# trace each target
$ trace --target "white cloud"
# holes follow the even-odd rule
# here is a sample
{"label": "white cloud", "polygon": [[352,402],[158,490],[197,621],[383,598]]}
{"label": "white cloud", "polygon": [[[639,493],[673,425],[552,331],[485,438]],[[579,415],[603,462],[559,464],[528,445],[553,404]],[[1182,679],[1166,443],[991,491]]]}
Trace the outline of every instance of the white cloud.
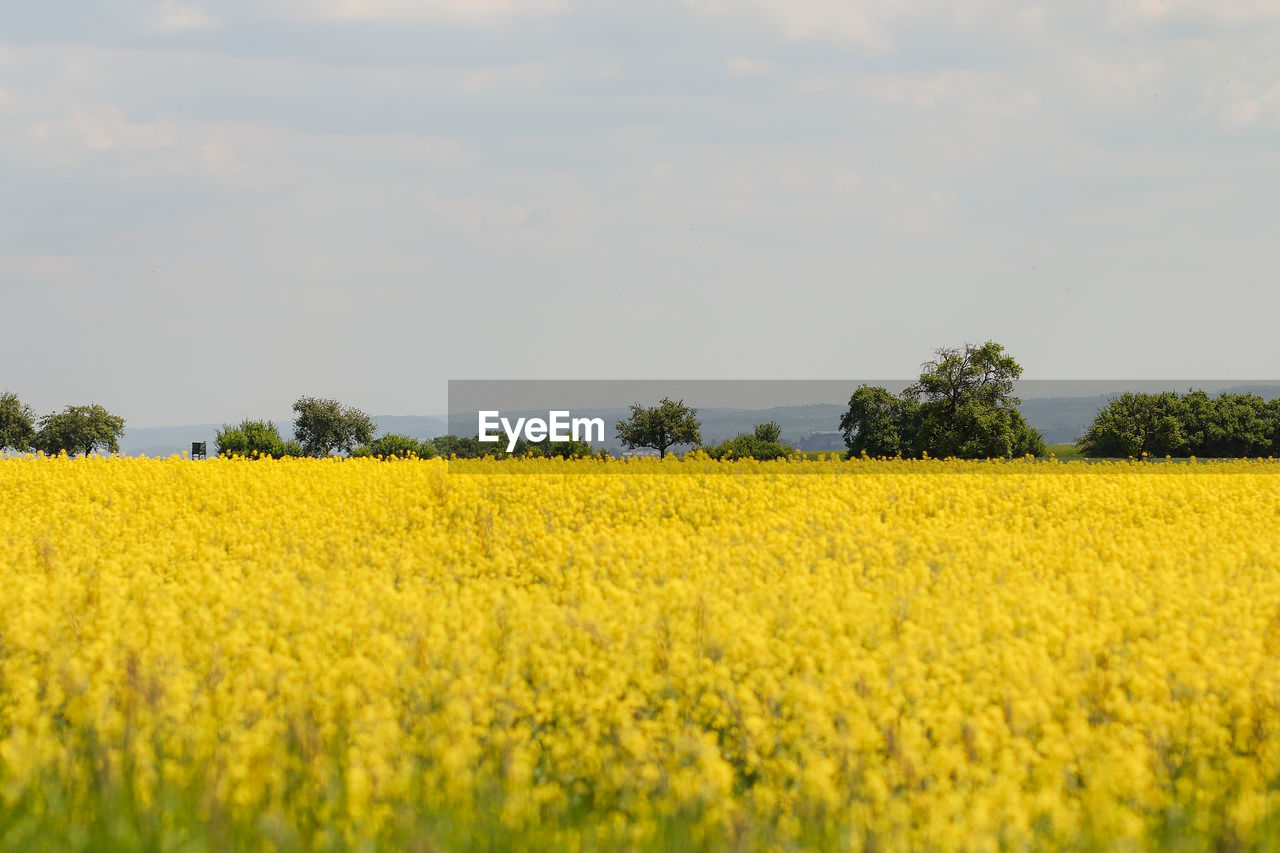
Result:
{"label": "white cloud", "polygon": [[1241,132],[1249,130],[1259,125],[1271,126],[1280,125],[1280,83],[1276,83],[1266,89],[1228,100],[1222,108],[1219,116],[1221,127],[1229,132]]}
{"label": "white cloud", "polygon": [[546,76],[546,68],[542,63],[534,62],[516,65],[475,69],[464,73],[461,85],[462,91],[468,94],[474,94],[498,91],[527,91],[539,89],[543,86]]}
{"label": "white cloud", "polygon": [[867,72],[819,75],[799,79],[794,85],[796,93],[834,99],[850,99],[859,106],[886,107],[918,114],[932,111],[947,111],[988,118],[1008,118],[1028,115],[1039,107],[1040,98],[1029,80],[1005,74],[955,70],[932,72]]}
{"label": "white cloud", "polygon": [[0,253],[0,270],[9,275],[46,281],[64,280],[83,273],[83,267],[76,258],[63,255],[20,253]]}
{"label": "white cloud", "polygon": [[[37,120],[26,124],[26,133],[0,148],[57,169],[90,162],[117,178],[131,179],[149,175],[190,177],[198,179],[243,182],[253,186],[280,179],[291,167],[280,161],[280,132],[268,127],[231,126],[201,121],[180,122],[169,119],[131,120],[120,107],[110,106],[76,107],[63,117]],[[256,170],[249,161],[256,161]]]}
{"label": "white cloud", "polygon": [[275,0],[275,6],[292,17],[372,22],[401,23],[432,21],[447,21],[477,25],[497,24],[521,17],[554,15],[567,9],[567,0]]}
{"label": "white cloud", "polygon": [[183,32],[218,27],[219,21],[206,11],[196,6],[180,4],[170,0],[165,0],[155,12],[151,21],[151,29],[161,32]]}
{"label": "white cloud", "polygon": [[119,149],[151,151],[170,147],[175,144],[176,136],[173,124],[168,121],[134,122],[128,120],[118,107],[103,107],[87,109],[77,107],[65,118],[36,121],[28,127],[31,138],[42,147],[73,157],[84,151],[98,152]]}
{"label": "white cloud", "polygon": [[[819,40],[856,45],[873,53],[896,52],[906,34],[919,27],[977,36],[986,43],[1042,41],[1054,48],[1087,33],[1091,42],[1111,34],[1145,34],[1176,25],[1187,35],[1208,35],[1211,30],[1229,30],[1240,33],[1280,27],[1280,4],[1270,0],[1083,0],[1077,2],[1052,4],[1020,0],[823,0],[685,0],[691,9],[737,27],[748,21],[787,40]],[[1074,47],[1088,46],[1082,40]]]}
{"label": "white cloud", "polygon": [[846,0],[687,0],[696,11],[722,18],[736,19],[745,16],[762,16],[779,29],[787,39],[817,38],[849,41],[876,51],[887,51],[894,44],[890,15],[873,3],[853,3]]}
{"label": "white cloud", "polygon": [[1280,23],[1280,6],[1270,0],[1215,0],[1207,3],[1200,0],[1114,0],[1105,4],[1107,16],[1113,23],[1131,27],[1167,23],[1210,25],[1221,27],[1251,26]]}
{"label": "white cloud", "polygon": [[[329,134],[299,122],[287,106],[339,78],[348,81],[354,76],[365,91],[397,93],[407,83],[402,73],[382,68],[339,70],[290,59],[225,57],[210,53],[107,49],[57,45],[0,49],[0,67],[8,66],[24,87],[0,91],[0,156],[29,167],[59,170],[87,165],[98,176],[117,179],[149,176],[223,182],[230,186],[264,191],[321,174],[342,174],[332,163],[343,163],[359,173],[366,164],[396,163],[408,168],[458,168],[475,158],[457,139],[384,127],[366,132],[358,124]],[[246,102],[265,97],[285,107],[267,114],[212,114],[200,108],[199,94],[188,100],[182,93],[206,86],[235,94]],[[497,87],[506,76],[537,76],[529,68],[519,68],[471,78],[471,88]],[[433,72],[428,85],[442,92],[456,92],[465,74],[460,70]],[[149,92],[178,93],[166,104],[145,94]]]}
{"label": "white cloud", "polygon": [[949,194],[910,185],[895,178],[883,177],[876,181],[870,195],[870,208],[880,212],[880,223],[891,230],[915,234],[921,234],[942,229],[954,218],[955,198]]}
{"label": "white cloud", "polygon": [[741,79],[746,78],[763,77],[771,75],[777,70],[776,63],[768,60],[759,60],[746,57],[737,56],[727,59],[726,64],[727,73],[732,77]]}
{"label": "white cloud", "polygon": [[621,62],[614,61],[610,61],[601,64],[592,69],[590,68],[586,69],[583,75],[584,79],[606,80],[615,79],[623,72],[623,66]]}
{"label": "white cloud", "polygon": [[1019,0],[968,0],[958,3],[952,0],[764,0],[685,0],[697,12],[717,18],[732,26],[754,21],[765,32],[776,33],[786,40],[817,40],[856,45],[874,54],[894,52],[899,46],[900,30],[912,25],[924,25],[932,29],[945,28],[980,34],[984,39],[1007,34],[1023,39],[1037,37],[1044,31],[1048,14],[1042,7]]}
{"label": "white cloud", "polygon": [[531,210],[525,205],[481,195],[441,198],[431,188],[424,191],[422,207],[425,212],[448,224],[468,229],[500,229],[526,226],[530,223]]}
{"label": "white cloud", "polygon": [[1122,58],[1111,58],[1079,53],[1067,60],[1068,73],[1083,86],[1094,101],[1131,101],[1137,98],[1149,98],[1159,94],[1166,77],[1167,67],[1163,60],[1131,54]]}
{"label": "white cloud", "polygon": [[1255,98],[1247,98],[1232,102],[1222,109],[1221,116],[1221,122],[1224,128],[1231,131],[1240,131],[1248,129],[1255,124],[1262,113],[1262,102]]}
{"label": "white cloud", "polygon": [[802,233],[808,229],[825,229],[840,223],[864,233],[922,234],[946,227],[952,220],[956,201],[953,195],[884,173],[863,175],[853,167],[856,157],[822,145],[797,144],[781,151],[772,146],[740,145],[709,156],[653,163],[627,177],[633,189],[625,205],[598,199],[599,212],[586,221],[623,223],[632,222],[665,223],[669,230],[710,228],[731,236],[744,227],[750,234],[761,228],[783,233]]}

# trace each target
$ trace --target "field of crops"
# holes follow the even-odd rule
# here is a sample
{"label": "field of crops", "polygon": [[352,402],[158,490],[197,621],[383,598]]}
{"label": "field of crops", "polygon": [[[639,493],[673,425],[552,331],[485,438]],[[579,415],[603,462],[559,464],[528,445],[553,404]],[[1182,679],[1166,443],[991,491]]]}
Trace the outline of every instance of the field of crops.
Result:
{"label": "field of crops", "polygon": [[441,461],[0,459],[0,849],[810,849],[1246,849],[1280,837],[1280,463],[846,462],[481,462],[464,474]]}

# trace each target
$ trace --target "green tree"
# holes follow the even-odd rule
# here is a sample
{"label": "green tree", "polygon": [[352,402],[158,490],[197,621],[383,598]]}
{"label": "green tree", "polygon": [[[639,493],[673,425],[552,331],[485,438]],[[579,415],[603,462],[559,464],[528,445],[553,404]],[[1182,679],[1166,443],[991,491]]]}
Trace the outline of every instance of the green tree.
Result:
{"label": "green tree", "polygon": [[436,456],[436,449],[431,442],[393,433],[380,436],[369,443],[352,451],[351,456],[356,457],[371,456],[385,458],[412,458],[427,459]]}
{"label": "green tree", "polygon": [[1014,383],[1022,374],[1022,367],[994,341],[981,344],[935,350],[935,358],[923,365],[919,381],[903,394],[918,401],[920,406],[918,442],[920,449],[936,457],[979,458],[1038,456],[1047,452],[1041,435],[1028,425],[1017,407],[1021,401],[1014,394]]}
{"label": "green tree", "polygon": [[790,457],[795,450],[781,442],[781,429],[775,421],[755,426],[752,433],[743,433],[716,446],[705,449],[712,458],[729,460],[750,458],[761,461]]}
{"label": "green tree", "polygon": [[1270,443],[1267,450],[1267,456],[1280,456],[1280,398],[1269,400],[1265,405],[1263,415],[1269,426]]}
{"label": "green tree", "polygon": [[1173,455],[1179,453],[1187,440],[1184,430],[1186,407],[1176,393],[1168,392],[1157,394],[1127,392],[1112,399],[1107,406],[1100,410],[1084,435],[1075,443],[1083,455],[1091,457],[1137,457],[1145,453],[1151,456]]}
{"label": "green tree", "polygon": [[965,403],[954,409],[939,402],[921,404],[918,441],[921,448],[932,456],[941,458],[952,457],[965,459],[998,458],[1014,458],[1029,455],[1040,456],[1048,452],[1042,436],[1027,424],[1021,413],[1015,408],[991,407],[975,402]]}
{"label": "green tree", "polygon": [[1217,417],[1218,413],[1214,398],[1202,390],[1192,390],[1180,399],[1177,414],[1181,432],[1182,443],[1177,452],[1171,455],[1187,456],[1192,455],[1200,456],[1207,455],[1203,451],[1207,444],[1213,441],[1218,430]]}
{"label": "green tree", "polygon": [[0,395],[0,451],[11,449],[21,452],[31,447],[36,435],[35,416],[31,407],[22,403],[16,393],[6,391]]}
{"label": "green tree", "polygon": [[[529,442],[522,440],[517,443],[516,453],[519,455],[550,458],[558,457],[567,459],[588,457],[594,455],[595,451],[589,442],[571,439],[564,441],[552,442],[549,437],[537,442]],[[505,435],[502,444],[505,449]]]}
{"label": "green tree", "polygon": [[[1202,425],[1202,431],[1195,442],[1189,442],[1188,450],[1190,454],[1205,457],[1263,457],[1274,452],[1273,435],[1274,427],[1268,405],[1264,399],[1254,394],[1233,394],[1223,393],[1212,399],[1209,418]],[[1191,392],[1183,398],[1186,413],[1184,430],[1189,431],[1194,428],[1190,422],[1190,412],[1195,406],[1193,400],[1205,392]]]}
{"label": "green tree", "polygon": [[334,399],[323,399],[303,396],[292,405],[296,416],[293,423],[295,439],[300,442],[308,455],[320,457],[328,456],[336,449],[348,454],[357,447],[369,444],[373,439],[376,429],[370,416],[355,408],[343,405]]}
{"label": "green tree", "polygon": [[873,457],[915,456],[921,408],[912,396],[895,396],[883,387],[860,385],[851,396],[848,409],[842,417],[839,426],[851,456],[864,454]]}
{"label": "green tree", "polygon": [[[450,434],[432,439],[430,443],[438,454],[443,458],[474,459],[489,456],[496,456],[505,455],[506,439],[505,434],[500,442],[489,443],[480,441],[478,435],[470,437],[460,437]],[[517,442],[517,451],[520,449]]]}
{"label": "green tree", "polygon": [[686,444],[697,445],[701,443],[700,422],[696,417],[697,410],[686,406],[683,400],[676,402],[664,398],[654,407],[644,407],[638,403],[630,405],[631,415],[625,420],[618,421],[615,426],[617,437],[623,445],[631,449],[642,447],[657,449],[661,457],[665,457],[667,450],[673,446]]}
{"label": "green tree", "polygon": [[920,379],[897,398],[881,387],[861,386],[855,391],[839,426],[852,455],[863,452],[875,456],[928,454],[935,457],[984,458],[1042,455],[1047,451],[1042,436],[1028,425],[1018,408],[1020,401],[1012,392],[1023,368],[996,343],[989,341],[982,344],[936,350],[934,359],[922,365]]}
{"label": "green tree", "polygon": [[49,414],[40,418],[38,430],[31,443],[34,448],[49,455],[65,452],[69,455],[79,453],[86,456],[97,450],[114,453],[119,452],[118,440],[123,435],[125,423],[124,418],[112,414],[99,404],[75,406],[69,405],[61,412]]}
{"label": "green tree", "polygon": [[753,430],[752,437],[759,441],[776,444],[781,444],[781,428],[774,420],[767,423],[756,425]]}
{"label": "green tree", "polygon": [[1280,413],[1280,406],[1256,395],[1224,393],[1214,397],[1202,390],[1192,390],[1184,395],[1168,392],[1157,394],[1127,393],[1113,399],[1101,410],[1077,445],[1085,455],[1097,457],[1139,456],[1144,452],[1151,456],[1195,456],[1211,458],[1263,457],[1276,453]]}
{"label": "green tree", "polygon": [[964,405],[974,403],[984,407],[1015,408],[1021,401],[1013,395],[1014,381],[1021,376],[1022,369],[1012,357],[1005,355],[1002,345],[989,341],[977,346],[966,344],[960,348],[941,348],[935,351],[936,358],[923,364],[919,381],[906,392],[925,403],[941,403],[954,412]]}
{"label": "green tree", "polygon": [[296,441],[285,441],[272,421],[244,419],[238,426],[224,426],[217,432],[215,442],[216,456],[232,456],[274,458],[306,455],[302,445]]}

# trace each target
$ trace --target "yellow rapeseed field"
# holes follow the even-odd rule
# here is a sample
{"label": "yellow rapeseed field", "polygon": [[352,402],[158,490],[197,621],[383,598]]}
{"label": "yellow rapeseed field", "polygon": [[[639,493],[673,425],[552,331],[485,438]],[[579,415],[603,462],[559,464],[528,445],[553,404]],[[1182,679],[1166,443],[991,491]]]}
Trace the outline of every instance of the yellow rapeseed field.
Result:
{"label": "yellow rapeseed field", "polygon": [[1280,840],[1280,463],[843,462],[474,462],[465,474],[441,461],[0,458],[0,849],[584,849],[655,848],[948,850],[1249,848]]}

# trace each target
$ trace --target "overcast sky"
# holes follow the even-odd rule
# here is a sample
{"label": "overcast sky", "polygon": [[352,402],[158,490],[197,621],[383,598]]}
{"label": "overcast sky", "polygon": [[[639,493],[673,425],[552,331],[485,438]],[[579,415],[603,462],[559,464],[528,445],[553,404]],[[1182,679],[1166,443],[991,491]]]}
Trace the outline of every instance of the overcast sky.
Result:
{"label": "overcast sky", "polygon": [[813,378],[913,376],[934,347],[997,339],[1024,365],[1026,378],[1280,377],[1280,4],[1272,0],[1132,0],[1035,3],[1010,0],[656,0],[631,4],[566,0],[241,0],[205,2],[0,2],[0,383],[42,412],[96,400],[138,427],[285,415],[298,395],[333,396],[377,415],[443,412],[448,378]]}

